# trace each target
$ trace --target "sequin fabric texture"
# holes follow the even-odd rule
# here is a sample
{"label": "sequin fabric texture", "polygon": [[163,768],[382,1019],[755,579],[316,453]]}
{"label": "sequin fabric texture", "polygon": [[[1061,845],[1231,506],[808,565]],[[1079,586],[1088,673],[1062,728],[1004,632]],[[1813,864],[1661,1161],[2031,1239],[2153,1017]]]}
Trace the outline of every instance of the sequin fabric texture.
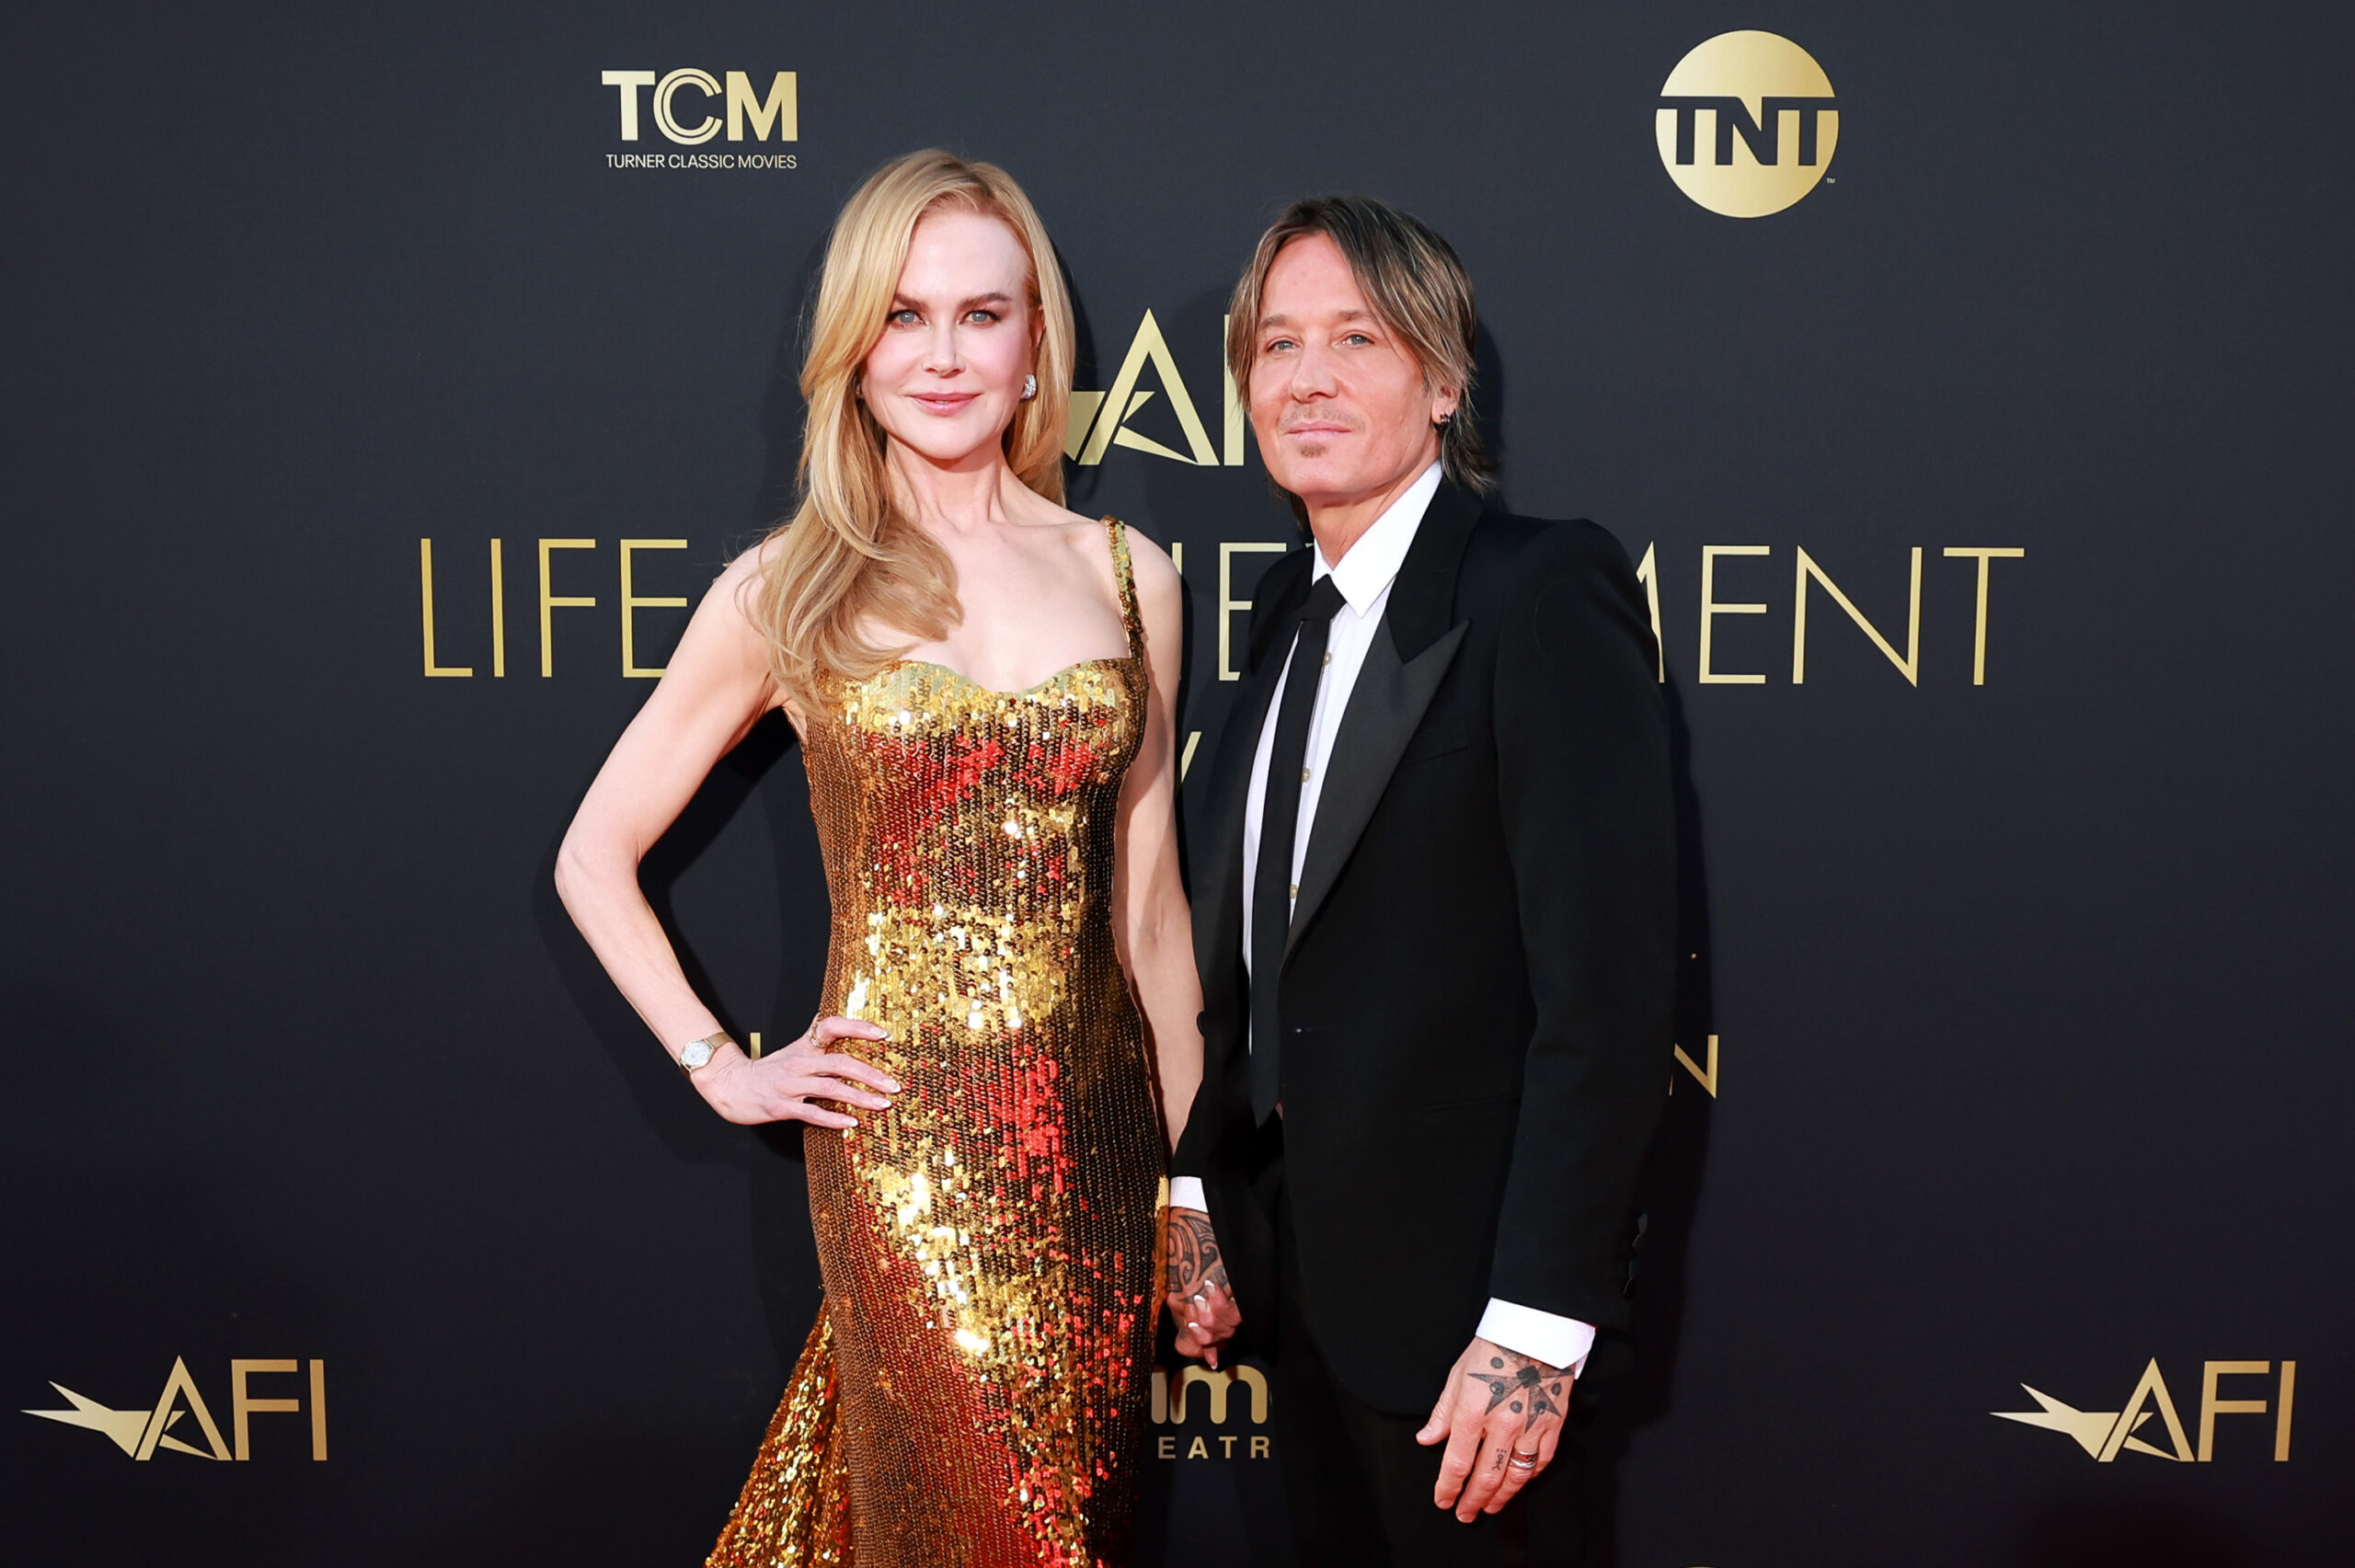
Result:
{"label": "sequin fabric texture", "polygon": [[1076,664],[1018,693],[989,691],[935,663],[902,660],[840,692],[803,740],[833,912],[822,1010],[880,1024],[889,1041],[848,1044],[904,1085],[895,1104],[843,1133],[808,1128],[804,1147],[826,1299],[710,1568],[1114,1566],[1126,1561],[1152,1354],[1163,1150],[1142,1027],[1113,946],[1111,904],[1117,797],[1144,731],[1148,685],[1124,529],[1108,519],[1130,656]]}

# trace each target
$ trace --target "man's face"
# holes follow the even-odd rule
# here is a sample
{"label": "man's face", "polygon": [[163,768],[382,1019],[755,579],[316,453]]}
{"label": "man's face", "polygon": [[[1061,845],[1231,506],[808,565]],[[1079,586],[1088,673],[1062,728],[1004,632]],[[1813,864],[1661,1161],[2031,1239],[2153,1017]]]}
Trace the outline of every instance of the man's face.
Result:
{"label": "man's face", "polygon": [[1246,389],[1249,413],[1264,460],[1276,482],[1315,511],[1378,497],[1419,475],[1439,455],[1438,420],[1457,406],[1457,390],[1430,384],[1403,343],[1375,315],[1360,290],[1339,248],[1327,235],[1313,235],[1292,241],[1277,255],[1263,289],[1256,356]]}

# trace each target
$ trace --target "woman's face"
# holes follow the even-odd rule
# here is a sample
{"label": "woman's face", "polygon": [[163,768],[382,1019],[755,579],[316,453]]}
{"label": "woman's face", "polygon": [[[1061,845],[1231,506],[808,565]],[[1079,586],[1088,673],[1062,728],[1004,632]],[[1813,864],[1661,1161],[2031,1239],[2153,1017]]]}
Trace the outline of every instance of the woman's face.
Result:
{"label": "woman's face", "polygon": [[864,363],[860,393],[875,418],[892,438],[940,467],[961,469],[995,463],[1035,361],[1039,323],[1028,302],[1028,262],[1012,229],[994,216],[949,208],[930,212],[918,223],[881,334]]}

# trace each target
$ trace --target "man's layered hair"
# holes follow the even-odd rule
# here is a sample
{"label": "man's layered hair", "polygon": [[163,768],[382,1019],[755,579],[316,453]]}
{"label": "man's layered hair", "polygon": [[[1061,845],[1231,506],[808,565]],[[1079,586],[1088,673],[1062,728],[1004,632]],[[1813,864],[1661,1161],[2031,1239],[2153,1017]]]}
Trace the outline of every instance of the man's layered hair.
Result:
{"label": "man's layered hair", "polygon": [[1496,464],[1479,437],[1472,409],[1476,317],[1471,280],[1458,256],[1443,238],[1419,219],[1376,198],[1361,194],[1300,200],[1285,210],[1262,235],[1232,298],[1226,348],[1232,375],[1246,397],[1257,352],[1266,280],[1280,252],[1294,240],[1323,234],[1336,244],[1373,313],[1419,365],[1427,383],[1456,390],[1459,406],[1442,429],[1441,455],[1445,475],[1477,495],[1494,490]]}

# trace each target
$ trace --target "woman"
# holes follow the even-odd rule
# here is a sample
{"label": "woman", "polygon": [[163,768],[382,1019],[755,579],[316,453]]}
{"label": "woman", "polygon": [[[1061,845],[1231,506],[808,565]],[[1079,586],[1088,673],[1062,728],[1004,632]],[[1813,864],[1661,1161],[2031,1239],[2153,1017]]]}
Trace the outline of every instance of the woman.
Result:
{"label": "woman", "polygon": [[[1074,335],[1070,305],[1036,212],[1003,170],[932,151],[888,164],[850,200],[830,240],[801,384],[808,405],[799,510],[706,595],[661,681],[592,784],[557,859],[560,894],[610,975],[717,1112],[735,1123],[802,1120],[826,1300],[712,1563],[1103,1565],[1125,1558],[1158,1286],[1155,1253],[1165,1149],[1153,1097],[1182,1119],[1200,1079],[1199,997],[1174,835],[1174,734],[1180,636],[1178,574],[1161,550],[1058,504]],[[782,706],[801,738],[833,913],[821,1015],[800,1040],[751,1060],[691,990],[635,878],[638,861],[721,758],[771,706]]]}

